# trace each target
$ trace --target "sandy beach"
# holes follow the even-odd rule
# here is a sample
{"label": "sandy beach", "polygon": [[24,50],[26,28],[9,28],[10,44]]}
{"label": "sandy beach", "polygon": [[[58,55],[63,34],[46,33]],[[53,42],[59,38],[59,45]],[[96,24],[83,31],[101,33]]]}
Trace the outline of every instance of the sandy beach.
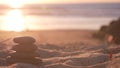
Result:
{"label": "sandy beach", "polygon": [[[2,41],[8,39],[9,38],[13,39],[12,38],[20,36],[31,36],[35,38],[38,43],[50,43],[54,44],[67,43],[78,43],[84,41],[88,42],[95,41],[96,44],[96,40],[92,38],[92,34],[96,31],[94,30],[42,30],[40,31],[35,31],[21,32],[0,32],[1,36],[0,34],[0,40]],[[12,41],[11,39],[10,41]],[[89,40],[90,39],[92,40]]]}
{"label": "sandy beach", "polygon": [[[0,46],[0,57],[4,57],[6,54],[5,50],[6,50],[16,43],[11,42],[14,37],[21,36],[31,36],[35,38],[37,42],[36,43],[39,48],[38,52],[43,60],[43,65],[42,65],[39,67],[34,66],[34,65],[22,63],[17,63],[10,66],[0,66],[0,68],[4,67],[9,68],[119,68],[120,66],[119,67],[120,62],[120,58],[118,57],[120,54],[120,53],[118,53],[114,54],[114,57],[117,57],[112,60],[109,59],[109,53],[106,53],[102,50],[104,49],[106,45],[101,41],[92,37],[92,34],[97,31],[93,30],[47,30],[43,31],[44,30],[40,31],[36,31],[20,32],[0,32],[0,41],[2,42]],[[106,52],[108,48],[108,51],[111,47],[108,46],[106,50]],[[112,46],[113,48],[117,48],[119,46]],[[2,44],[4,43],[5,45]],[[7,39],[9,40],[6,40]]]}

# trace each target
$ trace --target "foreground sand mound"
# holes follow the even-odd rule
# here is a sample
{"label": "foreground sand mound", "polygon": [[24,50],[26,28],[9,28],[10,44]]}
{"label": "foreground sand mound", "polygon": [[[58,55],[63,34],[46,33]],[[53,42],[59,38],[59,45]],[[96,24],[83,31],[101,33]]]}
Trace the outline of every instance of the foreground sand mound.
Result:
{"label": "foreground sand mound", "polygon": [[[7,67],[6,68],[120,68],[120,61],[119,57],[120,55],[119,53],[115,54],[117,53],[114,54],[115,57],[116,58],[111,61],[109,61],[109,54],[99,51],[100,50],[103,48],[101,47],[100,46],[96,48],[97,47],[93,47],[89,46],[89,47],[84,46],[80,46],[78,47],[77,48],[80,48],[81,50],[77,50],[76,52],[76,50],[72,52],[71,50],[70,52],[68,51],[66,52],[64,47],[57,46],[53,45],[54,46],[50,45],[50,46],[48,45],[44,45],[46,46],[41,46],[38,51],[38,52],[43,60],[44,62],[44,64],[40,67],[38,67],[34,65],[21,63],[17,63]],[[4,50],[4,49],[0,51],[0,58],[4,58],[2,57],[7,56],[7,50]],[[83,47],[88,48],[84,51],[80,51],[82,50]],[[70,46],[71,48],[72,49],[76,48],[76,47],[74,47]],[[0,68],[5,68],[5,67],[0,66]],[[1,60],[0,63],[3,63]],[[94,48],[96,49],[91,49]],[[119,52],[118,50],[117,52]],[[49,48],[50,47],[52,48]]]}
{"label": "foreground sand mound", "polygon": [[109,60],[109,56],[105,54],[98,54],[100,53],[96,54],[98,53],[91,55],[92,56],[84,57],[80,57],[72,58],[64,63],[66,63],[66,64],[74,66],[88,66],[97,64],[102,63],[103,63]]}
{"label": "foreground sand mound", "polygon": [[46,68],[74,68],[70,66],[64,64],[56,63],[57,64],[52,64],[45,67]]}
{"label": "foreground sand mound", "polygon": [[120,58],[118,58],[113,60],[108,64],[107,68],[120,68]]}
{"label": "foreground sand mound", "polygon": [[17,64],[14,64],[10,66],[7,67],[9,68],[39,68],[39,67],[29,64],[19,63],[15,63]]}

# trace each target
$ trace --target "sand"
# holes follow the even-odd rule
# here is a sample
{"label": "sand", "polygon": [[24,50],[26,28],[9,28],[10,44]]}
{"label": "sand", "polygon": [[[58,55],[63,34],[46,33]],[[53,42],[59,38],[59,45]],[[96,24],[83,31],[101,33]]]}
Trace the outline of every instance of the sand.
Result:
{"label": "sand", "polygon": [[[109,51],[111,47],[109,46],[105,47],[106,44],[103,43],[103,41],[98,40],[92,37],[92,34],[96,31],[94,30],[48,30],[44,31],[38,31],[20,32],[0,32],[1,33],[0,38],[1,38],[0,40],[6,40],[4,43],[1,43],[0,48],[0,58],[5,58],[3,57],[7,56],[7,50],[13,46],[11,45],[15,45],[16,44],[12,42],[12,39],[17,36],[31,36],[35,38],[37,42],[36,43],[39,49],[37,52],[38,52],[40,56],[43,60],[44,63],[39,67],[38,67],[34,65],[22,63],[17,63],[6,67],[7,68],[120,68],[120,58],[117,56],[120,56],[120,51],[116,53],[113,54],[114,58],[111,60],[110,61],[109,55]],[[118,48],[118,46],[114,46],[113,44],[112,48]],[[1,65],[0,68],[5,67]],[[7,40],[5,39],[9,39]],[[2,63],[1,61],[0,63]],[[106,51],[108,52],[105,52]]]}

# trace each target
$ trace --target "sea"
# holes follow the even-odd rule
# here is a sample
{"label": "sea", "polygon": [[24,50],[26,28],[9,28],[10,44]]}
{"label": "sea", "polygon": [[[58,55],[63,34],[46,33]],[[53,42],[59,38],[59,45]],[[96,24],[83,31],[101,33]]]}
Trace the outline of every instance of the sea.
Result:
{"label": "sea", "polygon": [[[65,29],[83,29],[96,30],[100,29],[100,27],[104,25],[108,25],[111,21],[118,19],[120,16],[120,3],[88,3],[84,4],[79,3],[75,4],[28,4],[21,8],[12,8],[8,9],[2,8],[0,6],[0,29],[3,30],[8,27],[4,27],[6,23],[6,26],[8,23],[15,26],[18,25],[16,24],[21,25],[20,23],[22,23],[24,25],[24,29],[35,30],[48,30]],[[10,27],[9,24],[8,26]],[[7,24],[6,22],[7,21]]]}

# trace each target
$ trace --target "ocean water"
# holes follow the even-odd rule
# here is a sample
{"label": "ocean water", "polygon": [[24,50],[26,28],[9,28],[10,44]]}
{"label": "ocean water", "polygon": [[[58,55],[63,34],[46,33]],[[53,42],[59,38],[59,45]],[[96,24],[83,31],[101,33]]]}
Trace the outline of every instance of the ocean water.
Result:
{"label": "ocean water", "polygon": [[[55,29],[98,29],[103,25],[107,25],[113,20],[117,19],[120,15],[120,3],[107,4],[103,3],[105,4],[43,4],[27,5],[23,7],[25,9],[1,9],[0,14],[0,19],[1,25],[0,23],[1,29],[2,30],[7,29],[7,27],[3,27],[6,25],[10,27],[8,24],[9,23],[12,25],[17,25],[17,23],[19,28],[20,27],[19,25],[22,25],[20,26],[24,28],[22,29],[38,30]],[[10,23],[12,22],[14,22],[14,23]],[[21,24],[19,24],[19,23],[23,23]],[[7,20],[7,24],[6,22]]]}

